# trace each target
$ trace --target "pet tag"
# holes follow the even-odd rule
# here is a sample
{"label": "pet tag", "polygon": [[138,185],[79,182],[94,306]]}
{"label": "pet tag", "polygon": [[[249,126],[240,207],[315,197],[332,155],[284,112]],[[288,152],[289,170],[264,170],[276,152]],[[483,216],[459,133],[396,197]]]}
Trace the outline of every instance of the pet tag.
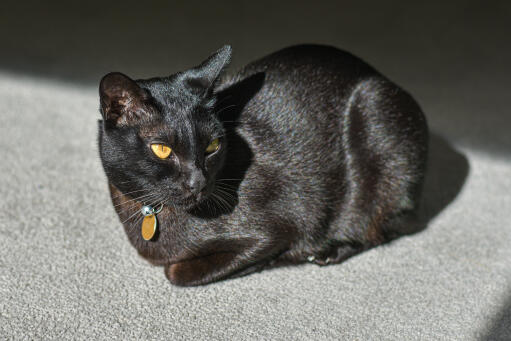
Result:
{"label": "pet tag", "polygon": [[153,207],[147,205],[142,207],[141,211],[144,216],[142,223],[141,230],[141,234],[143,239],[147,241],[151,240],[155,236],[157,229],[157,221],[156,214],[160,212],[163,207],[162,207],[156,212]]}

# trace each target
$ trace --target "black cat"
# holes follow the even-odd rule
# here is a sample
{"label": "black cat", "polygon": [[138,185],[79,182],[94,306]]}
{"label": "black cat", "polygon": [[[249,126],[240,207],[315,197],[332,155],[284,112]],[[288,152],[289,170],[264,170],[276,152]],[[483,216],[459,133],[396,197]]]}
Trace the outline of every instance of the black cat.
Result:
{"label": "black cat", "polygon": [[167,278],[176,285],[199,285],[256,271],[266,266],[309,261],[322,265],[337,263],[363,250],[378,245],[412,229],[424,177],[428,135],[426,122],[420,108],[410,95],[361,60],[346,52],[327,46],[304,45],[283,49],[248,65],[233,76],[220,76],[230,59],[231,47],[223,47],[197,67],[168,77],[134,81],[121,73],[109,73],[100,82],[100,99],[103,118],[99,125],[99,146],[101,158],[109,183],[113,203],[131,242],[140,254],[154,264],[164,265]]}

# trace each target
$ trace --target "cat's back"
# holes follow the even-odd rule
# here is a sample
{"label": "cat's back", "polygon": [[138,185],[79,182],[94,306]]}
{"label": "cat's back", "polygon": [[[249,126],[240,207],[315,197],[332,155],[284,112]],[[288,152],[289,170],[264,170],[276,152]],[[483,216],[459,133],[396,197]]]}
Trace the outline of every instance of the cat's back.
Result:
{"label": "cat's back", "polygon": [[[333,47],[318,45],[297,45],[280,50],[249,64],[225,82],[225,89],[240,87],[240,92],[232,94],[234,98],[246,97],[246,100],[230,105],[235,114],[237,135],[245,141],[252,154],[254,174],[267,173],[269,169],[293,179],[301,178],[305,182],[323,183],[327,188],[343,187],[342,183],[334,185],[326,180],[332,174],[341,174],[345,172],[349,160],[360,157],[360,164],[366,164],[365,159],[370,160],[369,155],[376,155],[374,159],[397,159],[396,163],[406,165],[415,163],[421,167],[423,163],[427,133],[425,119],[419,106],[410,95],[356,56]],[[409,140],[410,144],[402,143]]]}
{"label": "cat's back", "polygon": [[[351,93],[360,82],[369,79],[376,79],[386,82],[385,78],[369,65],[354,55],[331,46],[321,45],[296,45],[275,52],[267,56],[250,63],[236,73],[226,77],[223,81],[222,89],[237,83],[250,83],[251,78],[262,81],[260,87],[244,105],[240,120],[253,123],[257,122],[279,134],[291,133],[295,135],[306,127],[322,130],[327,128],[332,122],[341,117]],[[330,123],[323,127],[322,123]]]}
{"label": "cat's back", "polygon": [[318,45],[297,45],[283,49],[250,63],[235,74],[228,75],[221,81],[223,89],[236,88],[239,83],[240,92],[246,92],[241,96],[237,92],[233,97],[247,96],[247,101],[234,110],[240,111],[236,119],[241,123],[237,130],[257,152],[255,156],[263,155],[265,160],[290,166],[298,162],[315,163],[330,157],[334,160],[339,160],[337,153],[341,152],[341,135],[343,118],[350,95],[359,83],[366,79],[377,79],[386,80],[376,70],[352,54],[330,46]]}
{"label": "cat's back", "polygon": [[265,81],[268,83],[276,82],[297,81],[296,85],[300,85],[303,81],[307,81],[311,85],[310,81],[319,82],[332,78],[344,78],[344,82],[361,77],[373,75],[380,76],[377,71],[359,58],[350,53],[328,45],[303,44],[288,47],[277,51],[250,63],[233,75],[232,79],[238,81],[241,79],[259,72],[263,72],[266,74]]}

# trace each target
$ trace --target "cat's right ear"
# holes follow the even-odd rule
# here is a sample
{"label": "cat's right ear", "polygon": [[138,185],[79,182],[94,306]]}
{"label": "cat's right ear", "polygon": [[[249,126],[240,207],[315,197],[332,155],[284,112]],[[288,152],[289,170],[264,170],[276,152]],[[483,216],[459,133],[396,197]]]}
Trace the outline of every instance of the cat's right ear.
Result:
{"label": "cat's right ear", "polygon": [[138,86],[134,80],[123,74],[118,72],[114,72],[106,75],[101,79],[99,88],[100,102],[100,110],[106,123],[111,126],[116,126],[129,125],[148,115],[146,103],[150,96],[147,91]]}

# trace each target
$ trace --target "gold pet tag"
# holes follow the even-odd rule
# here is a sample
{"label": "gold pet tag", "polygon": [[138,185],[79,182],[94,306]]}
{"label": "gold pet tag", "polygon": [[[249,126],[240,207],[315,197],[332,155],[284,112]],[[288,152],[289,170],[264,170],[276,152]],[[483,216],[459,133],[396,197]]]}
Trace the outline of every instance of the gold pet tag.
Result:
{"label": "gold pet tag", "polygon": [[155,214],[151,214],[144,217],[143,220],[141,228],[141,234],[143,239],[147,241],[151,240],[154,236],[156,234],[157,224],[157,220]]}
{"label": "gold pet tag", "polygon": [[141,212],[144,217],[142,222],[141,229],[141,234],[143,239],[147,241],[151,240],[155,236],[157,229],[157,224],[158,224],[156,215],[162,211],[163,205],[156,211],[151,205],[145,205],[141,208]]}

